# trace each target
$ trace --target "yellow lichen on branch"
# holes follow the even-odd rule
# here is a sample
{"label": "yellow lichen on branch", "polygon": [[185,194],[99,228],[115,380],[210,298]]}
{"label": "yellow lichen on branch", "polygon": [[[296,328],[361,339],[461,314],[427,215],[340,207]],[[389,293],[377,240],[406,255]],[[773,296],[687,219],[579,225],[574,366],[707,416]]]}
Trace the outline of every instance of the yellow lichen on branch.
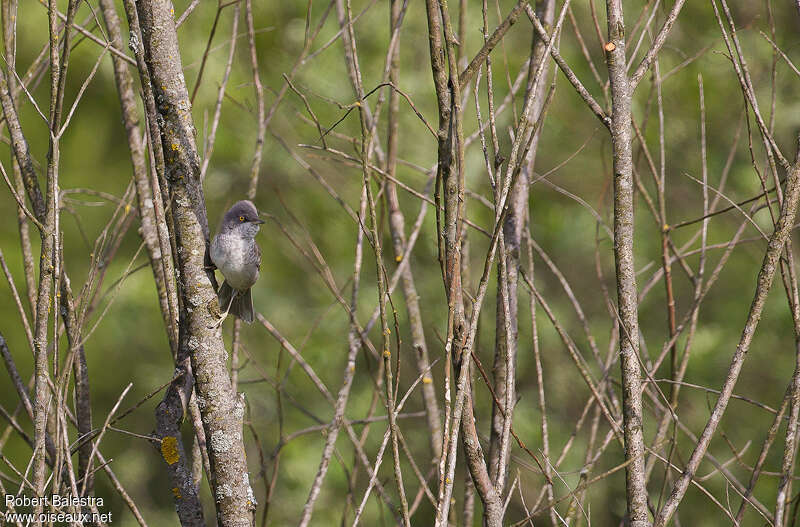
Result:
{"label": "yellow lichen on branch", "polygon": [[173,436],[167,436],[162,439],[161,446],[161,450],[162,456],[169,465],[176,463],[180,457],[177,442],[177,438]]}

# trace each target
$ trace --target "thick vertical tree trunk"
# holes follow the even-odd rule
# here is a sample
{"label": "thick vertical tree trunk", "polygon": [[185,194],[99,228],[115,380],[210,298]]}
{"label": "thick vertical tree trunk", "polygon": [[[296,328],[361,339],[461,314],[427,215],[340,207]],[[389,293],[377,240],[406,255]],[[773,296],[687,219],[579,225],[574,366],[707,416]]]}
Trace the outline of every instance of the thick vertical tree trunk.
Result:
{"label": "thick vertical tree trunk", "polygon": [[605,46],[612,98],[612,119],[611,128],[613,155],[614,205],[614,248],[619,315],[623,402],[623,432],[625,445],[627,509],[631,527],[645,527],[649,525],[646,488],[642,412],[637,289],[634,262],[634,220],[632,154],[631,91],[626,71],[625,34],[622,4],[621,0],[607,0],[608,32],[608,41]]}
{"label": "thick vertical tree trunk", "polygon": [[[226,365],[226,353],[221,333],[215,328],[220,314],[216,294],[212,285],[213,272],[207,270],[205,256],[209,239],[209,233],[202,187],[199,177],[199,163],[189,97],[182,69],[172,6],[170,0],[140,0],[136,5],[141,31],[141,41],[158,115],[149,117],[157,121],[163,151],[164,173],[170,194],[168,198],[174,222],[170,227],[177,251],[175,255],[180,278],[181,321],[178,358],[189,355],[195,379],[195,389],[209,448],[218,524],[227,527],[252,526],[255,501],[250,485],[242,433],[244,400],[233,391]],[[141,44],[132,41],[132,48]],[[171,454],[184,455],[178,450]]]}

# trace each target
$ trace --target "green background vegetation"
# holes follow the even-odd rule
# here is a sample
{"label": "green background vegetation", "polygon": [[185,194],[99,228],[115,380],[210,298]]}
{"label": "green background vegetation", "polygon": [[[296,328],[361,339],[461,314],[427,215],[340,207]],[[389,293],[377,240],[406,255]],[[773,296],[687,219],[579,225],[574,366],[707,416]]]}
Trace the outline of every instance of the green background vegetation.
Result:
{"label": "green background vegetation", "polygon": [[[275,136],[304,158],[357,210],[362,177],[360,169],[296,145],[320,143],[301,100],[290,91],[278,109],[266,137],[256,206],[276,219],[265,224],[259,239],[264,254],[261,278],[253,292],[256,307],[299,349],[333,393],[339,389],[347,346],[348,319],[307,260],[277,226],[279,222],[306,248],[311,236],[348,298],[357,226],[306,170],[296,163]],[[555,97],[546,117],[535,168],[541,175],[578,153],[548,179],[585,200],[585,206],[541,182],[531,187],[530,232],[562,270],[580,300],[603,352],[612,327],[594,268],[595,236],[607,287],[613,292],[613,245],[586,207],[594,208],[610,227],[611,158],[608,134],[558,72]],[[668,218],[673,223],[702,216],[702,188],[688,176],[701,178],[698,75],[702,75],[706,95],[709,183],[716,187],[744,114],[742,95],[709,2],[687,2],[658,62],[662,75],[705,49],[698,58],[672,75],[663,86]],[[108,292],[88,327],[104,313],[104,318],[86,343],[95,423],[100,424],[128,382],[134,385],[121,407],[126,408],[172,378],[172,362],[149,268],[138,270],[116,287],[140,244],[134,223],[111,267],[104,287]],[[131,168],[108,54],[79,105],[62,143],[60,178],[62,189],[88,188],[121,197],[131,180]],[[318,423],[292,405],[292,400],[326,423],[333,411],[296,365],[287,372],[288,357],[258,324],[243,328],[243,343],[251,357],[239,375],[270,475],[281,430],[275,391],[265,379],[286,377],[282,423],[284,435]],[[738,246],[702,307],[686,382],[719,388],[746,317],[766,242],[758,240]],[[257,129],[254,93],[243,21],[205,190],[212,231],[225,208],[245,195]],[[775,137],[787,158],[793,158],[800,113],[796,77],[758,31],[770,32],[765,2],[740,2],[732,6],[763,114],[774,117]],[[776,281],[736,392],[777,409],[795,365],[791,321],[780,279]],[[148,441],[109,431],[101,449],[150,525],[178,525],[162,461]],[[302,49],[307,5],[303,2],[255,2],[254,11],[260,65],[268,108]],[[589,394],[549,322],[538,312],[552,450],[557,453],[570,434]],[[269,518],[273,526],[296,522],[318,465],[324,435],[310,433],[283,446]],[[294,84],[305,94],[324,127],[336,122],[345,112],[330,101],[346,105],[355,102],[344,64],[340,40],[299,68]],[[401,34],[399,86],[435,128],[436,104],[431,77],[423,2],[410,2]],[[115,208],[106,200],[80,193],[67,195],[62,213],[66,263],[75,291],[80,289],[89,267],[91,247]],[[437,258],[434,214],[430,208],[412,258],[432,360],[442,358],[447,308]],[[535,453],[541,445],[527,290],[521,288],[519,368],[515,429]],[[750,404],[733,400],[719,429],[742,457],[727,467],[746,483],[773,414]],[[199,149],[203,151],[227,57],[233,6],[223,9],[193,109]],[[381,81],[388,36],[388,2],[378,1],[356,22],[355,31],[366,91]],[[179,31],[185,76],[192,91],[218,4],[203,1]],[[506,67],[513,80],[530,49],[531,28],[524,15],[492,55],[497,101],[507,94]],[[17,71],[22,75],[46,42],[47,10],[37,2],[21,2],[18,20]],[[436,160],[436,141],[405,103],[401,102],[400,157],[418,166],[431,167]],[[594,525],[615,525],[625,512],[623,471],[590,488],[587,511]],[[659,226],[637,198],[636,262],[640,289],[660,265]],[[658,355],[667,333],[663,284],[659,281],[640,306],[644,359]],[[313,525],[339,525],[350,474],[334,459],[316,509]],[[732,161],[725,194],[736,201],[754,196],[761,188],[749,154],[746,123]],[[26,380],[32,372],[32,358],[6,285],[0,287],[0,328]],[[538,258],[536,283],[587,358],[590,350],[562,288]],[[13,198],[1,191],[0,244],[19,288],[24,290]],[[375,360],[363,353],[346,416],[355,420],[367,414],[372,398]],[[103,50],[88,40],[77,39],[69,71],[68,106]],[[692,487],[679,512],[683,525],[720,526],[724,514]],[[788,2],[774,3],[776,40],[789,57],[798,58],[798,16]],[[701,390],[683,389],[679,412],[683,423],[699,434],[715,397]],[[604,91],[594,80],[567,21],[560,44],[561,53],[601,104]],[[28,100],[19,107],[34,160],[46,164],[47,126]],[[648,114],[647,141],[658,162],[658,118],[655,105],[648,106],[651,83],[648,75],[637,92],[633,113],[639,123]],[[577,483],[589,434],[585,425],[561,468],[557,494]],[[543,480],[525,453],[515,448],[512,478],[518,475],[527,500],[535,500]],[[491,288],[482,316],[477,352],[488,369],[493,354],[495,297]],[[377,291],[372,253],[366,251],[358,318],[366,322],[376,305]],[[468,189],[492,199],[478,141],[467,152]],[[601,76],[606,68],[585,2],[575,2],[575,15]],[[709,225],[709,245],[728,241],[738,227],[742,215],[734,211],[714,218]],[[480,3],[470,0],[462,56],[471,57],[480,46]],[[489,240],[474,231],[469,231],[471,280],[468,290],[475,291]],[[426,432],[422,418],[400,422],[418,460],[428,459]],[[103,474],[96,485],[120,527],[135,524]],[[153,429],[154,398],[119,425],[145,436]],[[403,340],[401,388],[415,379],[404,308],[397,307]],[[677,265],[673,267],[679,320],[688,309],[693,286]],[[248,458],[257,498],[263,502],[264,490],[254,438],[247,430]],[[476,376],[477,418],[481,432],[488,434],[489,394]],[[2,453],[24,467],[31,452],[13,434]],[[467,200],[468,217],[477,224],[490,228],[493,213],[474,199]],[[518,96],[514,109],[498,118],[502,152],[509,150],[508,130],[522,106]],[[778,479],[765,474],[756,489],[756,497],[771,508]],[[0,376],[0,405],[12,412],[18,401],[6,374]],[[422,192],[427,176],[402,164],[397,177]],[[46,113],[50,87],[45,75],[30,87],[33,96]],[[612,444],[592,475],[616,466],[622,458],[621,447]],[[310,49],[317,50],[338,32],[334,11]],[[399,189],[408,224],[416,217],[420,200]],[[719,433],[710,450],[722,461],[735,456]],[[392,519],[372,499],[364,525]],[[355,111],[335,131],[356,137],[361,131]],[[374,457],[385,426],[373,424],[366,449]],[[680,433],[675,462],[681,467],[693,443]],[[725,504],[725,480],[718,475],[704,483]],[[475,106],[471,94],[465,112],[467,135],[476,129]],[[352,447],[343,436],[337,444],[348,471],[352,468]],[[625,2],[627,25],[632,26],[645,2]],[[767,460],[767,471],[780,471],[781,438]],[[753,153],[760,169],[766,172],[761,139],[753,135]],[[677,246],[691,238],[700,223],[672,233]],[[354,155],[356,146],[331,134],[329,145]],[[424,502],[413,524],[431,524],[432,507]],[[768,212],[762,209],[754,218],[766,233],[772,231]],[[651,193],[653,181],[640,154],[638,171]],[[662,481],[663,464],[649,484],[655,501]],[[83,4],[76,19],[93,28],[90,9]],[[327,4],[313,3],[311,19],[314,27]],[[524,514],[515,499],[507,519],[515,520]],[[213,518],[208,487],[203,483],[207,519]],[[411,497],[418,488],[406,464],[406,479]],[[443,362],[433,367],[437,386],[442,387]],[[9,149],[0,145],[0,161],[10,168]],[[713,269],[722,251],[711,251],[706,269]],[[423,408],[418,395],[406,405],[410,412]],[[391,460],[385,460],[380,476],[390,480]],[[356,500],[361,498],[366,478],[361,470]],[[501,0],[498,11],[505,16],[513,2]],[[653,419],[647,419],[644,437],[653,436]],[[750,511],[744,524],[755,525],[760,519]],[[481,84],[481,111],[486,116],[485,87]],[[352,8],[359,13],[369,2],[355,0]],[[496,24],[498,9],[490,8],[490,24]],[[147,263],[143,251],[132,265]],[[662,20],[672,2],[655,15]],[[758,236],[751,225],[744,237]]]}

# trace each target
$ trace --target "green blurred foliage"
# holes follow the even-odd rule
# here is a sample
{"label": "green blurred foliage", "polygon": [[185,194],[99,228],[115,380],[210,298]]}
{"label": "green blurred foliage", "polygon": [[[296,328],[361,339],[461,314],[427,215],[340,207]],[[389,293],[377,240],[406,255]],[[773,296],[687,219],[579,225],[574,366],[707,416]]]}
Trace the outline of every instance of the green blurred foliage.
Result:
{"label": "green blurred foliage", "polygon": [[[272,217],[259,235],[264,256],[261,278],[254,291],[255,306],[298,348],[334,394],[339,389],[347,348],[348,315],[335,301],[311,263],[279,227],[285,228],[305,251],[315,243],[346,298],[350,295],[357,226],[318,182],[292,158],[281,142],[307,160],[352,208],[358,210],[361,169],[297,144],[321,144],[301,99],[290,90],[279,107],[267,133],[256,205]],[[633,111],[638,123],[647,118],[646,140],[657,167],[661,167],[658,101],[663,101],[663,151],[668,219],[672,224],[702,216],[699,75],[705,89],[708,181],[716,189],[725,166],[731,166],[724,194],[736,201],[757,195],[761,187],[748,150],[747,127],[753,128],[752,151],[761,173],[769,175],[751,111],[745,116],[742,94],[710,4],[688,1],[660,56],[657,71],[667,79],[658,94],[648,74],[636,94]],[[611,227],[611,156],[607,133],[559,72],[536,158],[536,176],[570,161],[547,178],[582,202],[541,181],[531,187],[530,232],[563,272],[581,303],[602,354],[606,349],[612,327],[594,264],[596,251],[606,286],[615,300],[612,244],[593,214]],[[246,428],[251,477],[262,511],[265,487],[277,466],[277,478],[269,514],[271,526],[296,522],[316,472],[324,436],[318,433],[301,436],[281,448],[279,461],[274,457],[280,436],[331,420],[331,407],[281,348],[257,324],[244,328],[241,384],[260,445]],[[129,382],[134,384],[120,408],[127,408],[171,378],[172,364],[153,283],[134,223],[109,269],[102,301],[84,331],[101,321],[86,340],[95,424],[101,423]],[[122,196],[130,184],[131,170],[109,54],[104,54],[62,140],[60,179],[61,189],[89,189]],[[751,300],[766,242],[757,239],[737,247],[701,308],[686,381],[714,389],[721,385]],[[243,17],[210,168],[204,184],[212,231],[223,211],[246,193],[257,129],[255,100]],[[731,6],[760,105],[786,158],[793,159],[799,116],[795,76],[758,31],[770,34],[770,20],[762,1]],[[202,1],[179,31],[185,76],[191,93],[207,46],[208,58],[193,109],[199,150],[203,154],[231,40],[232,5],[223,8],[213,40],[208,41],[218,4]],[[794,368],[792,327],[783,286],[776,280],[736,393],[777,409]],[[177,525],[167,479],[157,452],[145,440],[110,431],[102,442],[102,451],[150,525]],[[269,108],[304,46],[307,4],[300,2],[256,2],[254,13],[259,64]],[[337,122],[354,99],[339,40],[322,49],[339,32],[334,8],[310,48],[315,57],[299,66],[294,81],[324,127]],[[572,432],[589,395],[546,316],[537,309],[552,453],[557,454]],[[438,387],[443,383],[443,345],[447,311],[438,262],[434,213],[430,206],[412,260]],[[94,243],[114,211],[114,202],[76,192],[65,197],[62,221],[66,265],[77,293],[86,279]],[[435,129],[437,116],[429,61],[424,3],[410,1],[401,34],[399,86]],[[711,451],[722,462],[741,456],[727,467],[746,483],[773,414],[753,405],[734,399],[722,423]],[[543,447],[527,290],[520,288],[518,393],[515,428],[535,453]],[[388,38],[388,2],[354,1],[355,31],[365,90],[381,83]],[[436,162],[436,142],[405,102],[401,101],[399,180],[422,192],[428,178],[413,166],[430,167]],[[342,435],[316,509],[314,525],[339,525],[353,463],[352,445]],[[501,101],[530,51],[531,26],[523,16],[493,54],[495,100]],[[22,76],[46,44],[46,9],[37,2],[22,2],[17,20],[17,72]],[[536,258],[536,283],[592,367],[596,379],[602,376],[567,297],[543,262]],[[641,304],[640,319],[646,364],[657,358],[667,335],[664,284],[659,280]],[[636,251],[640,290],[661,266],[660,227],[638,197]],[[587,511],[595,525],[615,525],[624,514],[624,475],[621,470],[589,489]],[[32,360],[11,294],[0,286],[0,326],[24,378],[31,376]],[[373,398],[374,358],[362,354],[346,415],[353,420],[384,410]],[[0,244],[20,292],[25,289],[12,196],[0,191],[0,205],[9,219],[0,226]],[[69,70],[66,104],[69,108],[103,49],[93,42],[77,37]],[[608,105],[577,43],[571,24],[564,23],[560,51],[600,104]],[[788,3],[773,3],[775,41],[793,60],[798,58],[798,15]],[[39,168],[47,164],[47,126],[29,100],[19,105],[23,127]],[[684,387],[679,408],[682,423],[697,435],[707,418],[714,394]],[[724,514],[693,487],[679,512],[684,525],[719,525]],[[585,423],[560,469],[557,495],[578,483],[591,426]],[[530,457],[515,448],[512,477],[518,476],[528,504],[536,500],[543,481]],[[373,254],[367,246],[360,285],[359,321],[367,321],[376,306],[377,292]],[[493,358],[495,294],[491,287],[483,309],[477,352],[488,369]],[[492,199],[479,140],[466,152],[468,189]],[[401,392],[416,378],[401,293],[393,296],[401,330]],[[593,60],[605,83],[602,50],[586,4],[575,2],[574,13]],[[328,145],[355,156],[358,147],[337,134],[359,138],[358,112],[352,112],[327,136]],[[469,58],[480,48],[480,2],[469,1],[461,54]],[[738,227],[742,216],[734,210],[709,222],[708,244],[727,243]],[[105,497],[119,527],[135,523],[104,475],[97,475],[97,494]],[[470,229],[470,291],[475,292],[488,245],[485,237]],[[423,420],[401,421],[406,440],[422,464],[429,454]],[[154,397],[119,425],[144,436],[153,428]],[[694,286],[679,266],[673,265],[679,321],[689,308]],[[522,108],[521,96],[497,120],[502,153],[509,151],[509,130]],[[476,418],[486,435],[491,397],[476,375]],[[13,433],[2,451],[23,468],[31,451]],[[31,95],[46,115],[50,85],[45,71],[30,86]],[[474,199],[467,200],[468,217],[488,229],[494,214]],[[620,445],[612,444],[589,477],[614,467],[623,459]],[[754,495],[771,508],[778,479],[764,475]],[[373,498],[363,524],[391,523],[388,512]],[[400,189],[401,204],[409,224],[416,218],[420,200]],[[681,467],[691,451],[692,441],[680,432],[673,463]],[[372,426],[364,449],[374,457],[385,429],[381,422]],[[9,381],[1,380],[0,404],[11,412],[18,404]],[[477,122],[472,90],[468,90],[464,130],[471,135]],[[656,187],[641,152],[636,170],[652,196]],[[625,1],[627,25],[633,27],[646,2]],[[703,484],[725,503],[726,481],[718,475]],[[81,4],[76,21],[100,34],[88,5]],[[672,232],[678,248],[693,238],[700,223]],[[431,524],[434,510],[424,498],[413,524]],[[765,468],[779,472],[783,429]],[[658,463],[650,487],[656,504],[665,469]],[[514,4],[503,0],[489,10],[492,25]],[[310,28],[313,32],[328,4],[312,3]],[[772,223],[765,209],[754,220],[768,234]],[[723,250],[710,250],[705,273],[715,268]],[[525,513],[515,498],[507,518],[515,520]],[[409,490],[418,488],[409,464],[403,466]],[[482,117],[486,115],[485,75],[479,88]],[[213,518],[210,494],[203,483],[207,519]],[[379,473],[384,482],[392,478],[388,458]],[[0,162],[10,168],[9,148],[0,148]],[[421,399],[411,396],[406,410],[421,410]],[[645,421],[646,439],[654,436],[654,419]],[[285,384],[279,407],[273,382]],[[661,22],[672,4],[668,1],[655,15]],[[750,510],[744,524],[755,524],[761,519]],[[602,421],[596,442],[603,441],[608,427]],[[357,489],[364,489],[367,477],[359,470]],[[655,378],[669,377],[668,366],[662,366]],[[24,427],[31,428],[24,411],[17,416]],[[636,56],[640,58],[650,39],[646,35]],[[618,384],[618,365],[607,373]],[[384,136],[386,111],[377,130]],[[750,225],[743,237],[758,238]],[[697,270],[698,255],[686,259]],[[185,445],[193,437],[187,423]],[[378,92],[368,99],[374,109]],[[644,400],[651,417],[652,401]]]}

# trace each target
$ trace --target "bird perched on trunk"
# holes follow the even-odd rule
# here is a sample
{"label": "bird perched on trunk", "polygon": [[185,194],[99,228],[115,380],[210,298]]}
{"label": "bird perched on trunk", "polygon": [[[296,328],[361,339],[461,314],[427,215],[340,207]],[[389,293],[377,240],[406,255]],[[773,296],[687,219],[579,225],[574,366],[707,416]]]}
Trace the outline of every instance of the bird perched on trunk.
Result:
{"label": "bird perched on trunk", "polygon": [[264,221],[259,219],[257,210],[250,200],[243,200],[234,204],[225,214],[219,231],[213,239],[210,249],[210,259],[226,279],[218,291],[219,306],[225,313],[222,320],[230,312],[248,324],[255,320],[251,292],[251,288],[258,279],[261,260],[261,251],[254,239]]}

